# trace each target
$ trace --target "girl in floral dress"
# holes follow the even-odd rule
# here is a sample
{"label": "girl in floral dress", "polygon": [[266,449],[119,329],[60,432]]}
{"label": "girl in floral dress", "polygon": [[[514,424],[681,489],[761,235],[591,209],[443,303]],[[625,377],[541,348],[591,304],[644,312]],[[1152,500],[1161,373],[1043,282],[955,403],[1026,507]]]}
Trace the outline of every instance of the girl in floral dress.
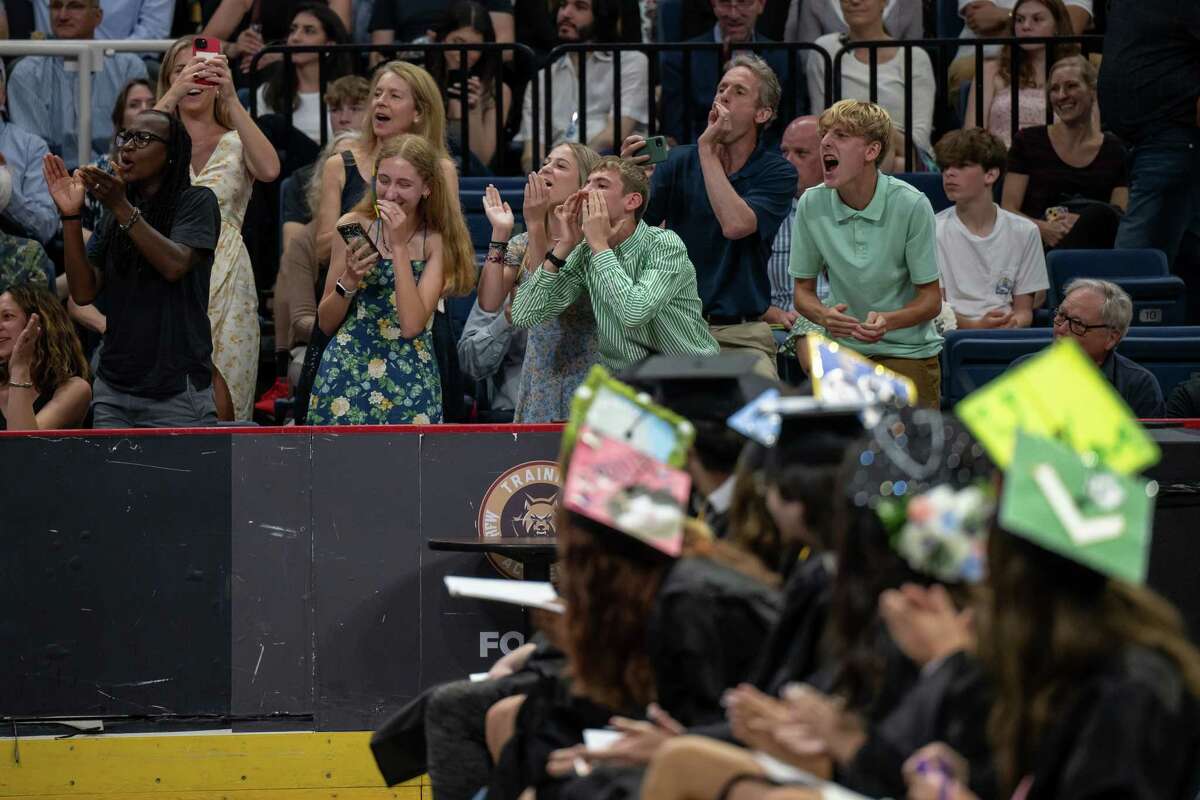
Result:
{"label": "girl in floral dress", "polygon": [[318,323],[331,340],[325,350],[314,383],[308,417],[310,424],[426,424],[442,422],[441,386],[430,333],[433,315],[443,294],[466,294],[474,280],[473,251],[457,197],[450,189],[440,164],[441,153],[422,137],[406,133],[384,143],[374,161],[375,187],[338,224],[359,223],[370,241],[355,239],[348,246],[339,235],[334,240],[324,294],[318,308]]}

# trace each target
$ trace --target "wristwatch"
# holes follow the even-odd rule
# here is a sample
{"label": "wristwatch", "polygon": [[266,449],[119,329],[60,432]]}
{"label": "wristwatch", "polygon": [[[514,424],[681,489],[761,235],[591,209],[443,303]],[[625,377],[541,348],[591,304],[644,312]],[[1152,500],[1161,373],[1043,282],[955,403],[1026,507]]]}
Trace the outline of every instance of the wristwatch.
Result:
{"label": "wristwatch", "polygon": [[348,289],[341,283],[340,278],[335,281],[335,291],[342,297],[348,299],[352,298],[357,293],[358,289]]}
{"label": "wristwatch", "polygon": [[553,248],[546,253],[546,260],[555,265],[557,269],[565,268],[566,260],[558,257],[553,253]]}

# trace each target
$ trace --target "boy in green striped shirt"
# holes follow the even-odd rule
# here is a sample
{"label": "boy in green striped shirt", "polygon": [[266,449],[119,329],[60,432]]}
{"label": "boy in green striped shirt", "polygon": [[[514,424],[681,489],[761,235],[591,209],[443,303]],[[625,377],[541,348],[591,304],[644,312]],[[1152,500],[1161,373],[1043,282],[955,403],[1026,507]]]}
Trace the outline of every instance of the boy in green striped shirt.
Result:
{"label": "boy in green striped shirt", "polygon": [[514,326],[528,328],[559,315],[586,289],[596,317],[601,363],[612,371],[624,370],[651,354],[712,355],[720,351],[703,318],[694,269],[682,240],[674,232],[646,225],[641,219],[650,188],[641,167],[616,156],[604,157],[591,172],[583,189],[558,207],[551,221],[551,236],[557,243],[531,278],[520,283],[510,312]]}

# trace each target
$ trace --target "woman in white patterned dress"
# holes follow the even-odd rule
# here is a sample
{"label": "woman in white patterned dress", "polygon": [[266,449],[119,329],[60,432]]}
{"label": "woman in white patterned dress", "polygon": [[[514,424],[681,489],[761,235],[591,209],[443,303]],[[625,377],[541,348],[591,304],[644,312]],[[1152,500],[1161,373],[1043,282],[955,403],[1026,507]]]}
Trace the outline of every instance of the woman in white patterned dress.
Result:
{"label": "woman in white patterned dress", "polygon": [[180,38],[164,55],[158,86],[158,109],[179,115],[192,139],[192,184],[209,187],[216,195],[221,209],[221,228],[210,279],[209,310],[213,346],[214,392],[220,420],[251,419],[259,351],[258,301],[251,260],[240,231],[254,180],[273,182],[280,172],[278,154],[238,99],[225,57],[190,57],[193,36]]}

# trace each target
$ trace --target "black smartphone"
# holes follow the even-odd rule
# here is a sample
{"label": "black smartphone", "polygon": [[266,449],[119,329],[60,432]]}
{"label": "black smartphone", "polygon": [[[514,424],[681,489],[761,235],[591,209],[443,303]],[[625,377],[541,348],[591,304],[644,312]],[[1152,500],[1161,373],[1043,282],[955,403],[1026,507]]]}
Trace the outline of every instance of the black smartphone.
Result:
{"label": "black smartphone", "polygon": [[649,156],[649,161],[644,163],[651,165],[655,165],[666,160],[668,153],[668,148],[665,137],[660,135],[646,138],[644,146],[637,155],[645,155]]}
{"label": "black smartphone", "polygon": [[448,71],[446,77],[446,90],[448,94],[458,97],[466,88],[466,84],[470,77],[467,69],[459,68]]}
{"label": "black smartphone", "polygon": [[355,249],[359,246],[359,241],[366,241],[378,257],[380,255],[379,250],[370,239],[367,233],[360,223],[354,222],[342,224],[337,226],[337,231],[349,249]]}

